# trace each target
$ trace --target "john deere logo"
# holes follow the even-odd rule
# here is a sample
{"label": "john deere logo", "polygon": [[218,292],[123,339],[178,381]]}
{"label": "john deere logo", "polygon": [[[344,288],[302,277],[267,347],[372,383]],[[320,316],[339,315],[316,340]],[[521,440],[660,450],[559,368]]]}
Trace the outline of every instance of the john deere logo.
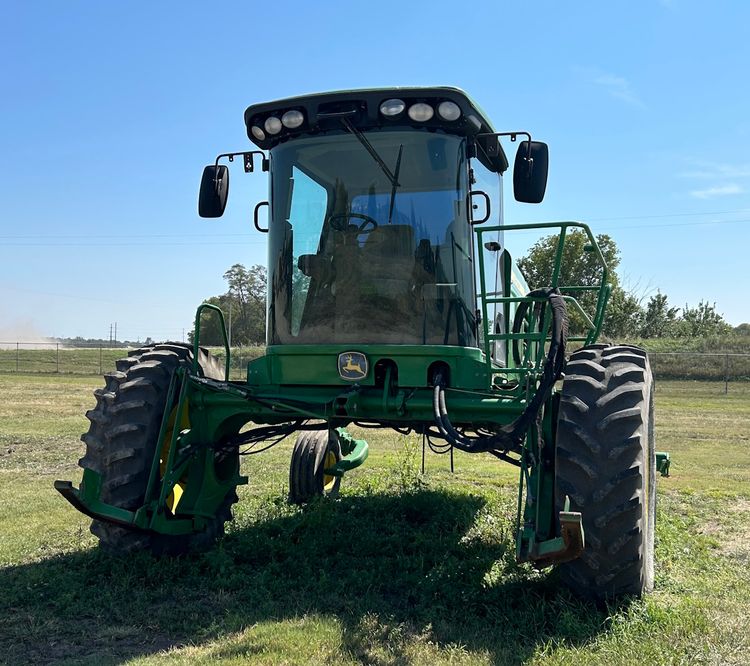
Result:
{"label": "john deere logo", "polygon": [[346,352],[338,355],[338,370],[341,377],[346,380],[360,380],[367,376],[368,368],[368,364],[366,356],[359,352]]}

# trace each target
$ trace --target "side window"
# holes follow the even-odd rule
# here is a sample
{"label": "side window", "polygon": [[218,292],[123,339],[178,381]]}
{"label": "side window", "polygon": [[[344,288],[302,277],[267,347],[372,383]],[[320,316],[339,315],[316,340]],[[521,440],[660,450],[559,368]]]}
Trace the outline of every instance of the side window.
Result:
{"label": "side window", "polygon": [[300,256],[317,254],[327,205],[328,195],[326,189],[294,166],[292,172],[292,196],[289,221],[292,229],[292,290],[291,333],[295,336],[299,334],[301,320],[310,285],[310,277],[302,272],[299,267]]}
{"label": "side window", "polygon": [[[482,226],[497,226],[502,224],[502,181],[500,175],[490,171],[477,159],[473,159],[470,164],[473,176],[472,191],[481,191],[487,194],[490,200],[490,218]],[[488,242],[494,241],[502,245],[502,231],[483,234],[483,246],[477,248],[477,252],[483,252],[485,291],[487,296],[502,296],[502,284],[500,260],[501,252],[488,250],[484,245]],[[503,319],[503,309],[496,304],[488,304],[486,313],[490,333],[501,332],[505,325]],[[477,262],[476,271],[477,296],[481,295],[481,282],[479,272],[479,262]],[[480,301],[477,307],[482,307]],[[484,212],[479,209],[478,213]]]}
{"label": "side window", "polygon": [[[471,185],[471,191],[483,191],[489,196],[491,203],[489,219],[484,224],[488,226],[495,226],[501,224],[502,199],[501,178],[499,174],[490,171],[477,159],[472,159],[470,165],[474,179],[474,181]],[[477,212],[481,213],[483,211],[479,210]]]}

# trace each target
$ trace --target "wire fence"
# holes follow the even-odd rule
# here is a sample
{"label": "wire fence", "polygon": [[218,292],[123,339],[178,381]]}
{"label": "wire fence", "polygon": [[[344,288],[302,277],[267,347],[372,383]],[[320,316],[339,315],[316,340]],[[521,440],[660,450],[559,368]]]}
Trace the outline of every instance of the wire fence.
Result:
{"label": "wire fence", "polygon": [[[0,342],[0,373],[40,374],[99,375],[115,369],[115,361],[125,356],[133,348],[115,347],[104,344],[98,345],[74,346],[52,342]],[[649,355],[655,379],[694,380],[720,382],[724,384],[724,391],[728,392],[732,382],[750,382],[750,353],[722,352],[701,353],[697,352],[651,352]],[[245,378],[247,362],[264,354],[263,346],[233,347],[231,354],[230,377],[237,380]],[[211,350],[223,360],[224,350],[217,348]]]}
{"label": "wire fence", "polygon": [[727,352],[650,352],[649,357],[655,379],[694,380],[723,382],[725,394],[729,391],[730,382],[750,382],[750,354]]}

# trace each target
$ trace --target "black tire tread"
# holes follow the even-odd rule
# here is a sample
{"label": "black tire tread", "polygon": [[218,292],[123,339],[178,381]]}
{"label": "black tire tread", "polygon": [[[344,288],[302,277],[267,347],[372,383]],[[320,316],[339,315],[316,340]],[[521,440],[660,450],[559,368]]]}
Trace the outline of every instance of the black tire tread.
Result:
{"label": "black tire tread", "polygon": [[[80,467],[103,474],[101,498],[104,502],[126,509],[137,509],[142,503],[172,375],[177,368],[191,364],[193,356],[191,347],[180,343],[166,343],[142,347],[129,352],[127,357],[116,361],[116,370],[104,374],[105,386],[94,391],[97,405],[85,414],[90,422],[89,430],[80,437],[86,446],[85,454],[79,461]],[[225,521],[231,520],[231,506],[238,500],[234,489],[227,496],[214,517],[203,532],[178,537],[130,530],[111,523],[93,520],[90,531],[98,537],[102,548],[113,554],[126,554],[146,549],[156,555],[174,555],[208,548],[223,534]],[[200,347],[199,366],[204,376],[223,380],[223,366],[206,350]]]}
{"label": "black tire tread", "polygon": [[[586,546],[581,558],[559,565],[562,580],[580,596],[604,601],[627,595],[641,595],[653,587],[653,504],[645,496],[652,497],[653,448],[651,419],[652,377],[646,352],[640,348],[624,345],[611,346],[595,345],[574,352],[568,364],[559,407],[556,449],[556,501],[558,510],[562,510],[566,494],[571,499],[571,510],[582,512]],[[644,506],[648,506],[648,515],[644,515]]]}
{"label": "black tire tread", "polygon": [[289,502],[296,504],[304,504],[310,502],[314,497],[326,495],[330,497],[337,496],[342,478],[337,478],[331,490],[326,492],[324,488],[324,462],[326,454],[329,450],[333,451],[337,461],[341,459],[341,451],[338,442],[335,438],[330,438],[328,430],[316,430],[314,431],[304,431],[299,434],[295,443],[290,463],[289,488]]}

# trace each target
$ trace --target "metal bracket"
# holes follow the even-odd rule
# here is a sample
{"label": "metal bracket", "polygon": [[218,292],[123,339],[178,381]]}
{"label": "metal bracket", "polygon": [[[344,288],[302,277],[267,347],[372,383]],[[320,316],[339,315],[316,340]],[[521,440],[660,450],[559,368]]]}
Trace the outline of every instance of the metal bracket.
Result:
{"label": "metal bracket", "polygon": [[[80,496],[80,490],[73,487],[71,481],[59,480],[54,481],[54,487],[75,509],[93,519],[111,523],[125,527],[132,530],[146,531],[135,523],[135,513],[123,509],[115,509],[120,515],[106,514],[97,511],[82,500]],[[114,509],[116,507],[109,507],[107,508]]]}
{"label": "metal bracket", "polygon": [[332,476],[341,477],[346,472],[361,466],[367,458],[369,453],[369,448],[366,440],[355,439],[343,428],[338,428],[333,431],[332,435],[338,438],[340,447],[344,455],[336,464],[324,470],[325,474]]}
{"label": "metal bracket", "polygon": [[216,157],[215,164],[218,167],[220,159],[226,157],[229,162],[233,162],[235,157],[241,156],[243,159],[243,166],[245,173],[250,173],[254,171],[254,155],[260,155],[262,162],[262,171],[265,172],[269,171],[269,161],[265,154],[261,151],[247,151],[243,152],[238,152],[221,154]]}
{"label": "metal bracket", "polygon": [[560,536],[555,538],[539,542],[532,542],[526,556],[519,557],[519,561],[531,561],[534,567],[540,569],[555,564],[573,560],[580,556],[585,547],[585,541],[581,513],[569,511],[569,498],[566,497],[565,510],[559,512]]}

